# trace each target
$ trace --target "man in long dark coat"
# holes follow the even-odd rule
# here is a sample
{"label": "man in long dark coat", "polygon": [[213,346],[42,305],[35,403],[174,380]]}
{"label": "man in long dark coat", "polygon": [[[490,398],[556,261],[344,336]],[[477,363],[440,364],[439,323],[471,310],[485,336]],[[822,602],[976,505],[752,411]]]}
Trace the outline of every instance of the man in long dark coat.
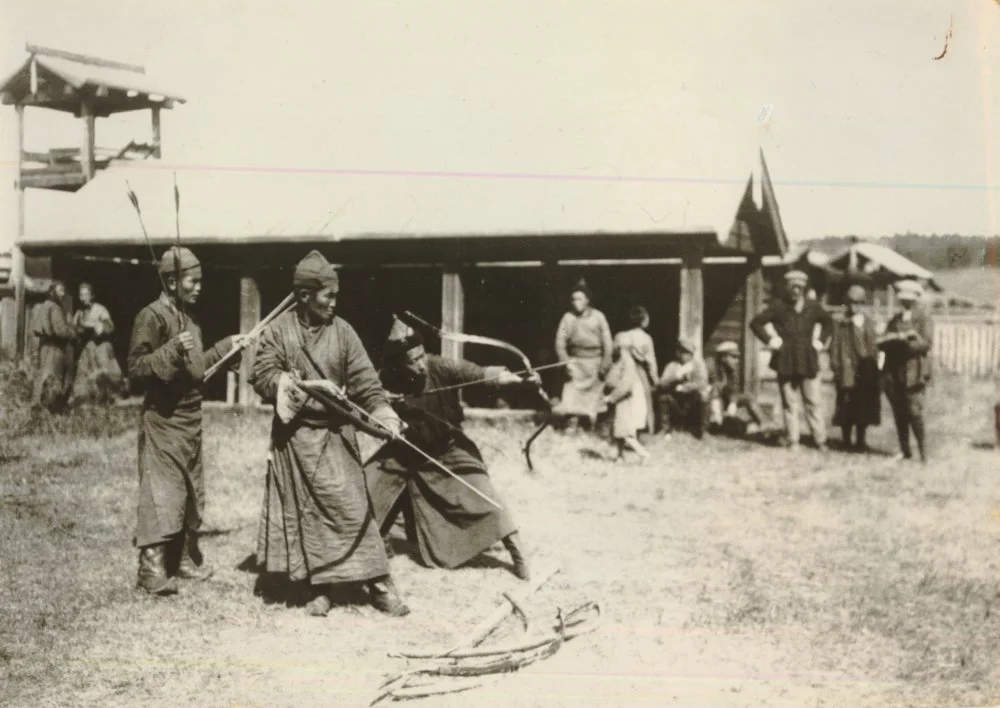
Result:
{"label": "man in long dark coat", "polygon": [[66,401],[72,381],[72,345],[77,333],[69,321],[63,306],[63,301],[66,293],[64,283],[54,280],[50,286],[48,299],[38,306],[33,315],[33,332],[39,340],[38,367],[34,387],[33,398],[35,402],[51,411],[59,410]]}
{"label": "man in long dark coat", "polygon": [[880,344],[886,355],[883,369],[885,386],[895,421],[900,447],[899,459],[912,460],[912,451],[910,443],[910,429],[916,439],[921,462],[927,463],[926,433],[923,414],[925,389],[932,377],[931,351],[933,346],[933,323],[927,312],[917,304],[924,291],[917,281],[905,280],[896,284],[897,296],[901,309],[888,323],[885,335]]}
{"label": "man in long dark coat", "polygon": [[750,326],[754,334],[773,351],[771,366],[777,374],[785,422],[787,443],[792,448],[798,448],[800,436],[799,412],[802,407],[818,450],[825,451],[827,435],[825,425],[820,375],[819,356],[829,338],[832,319],[822,306],[806,297],[808,277],[803,271],[793,270],[785,274],[788,299],[779,299],[753,319]]}
{"label": "man in long dark coat", "polygon": [[263,399],[275,403],[265,495],[258,536],[257,560],[267,572],[287,575],[291,581],[308,581],[313,596],[306,608],[312,616],[324,616],[331,610],[333,585],[366,584],[374,608],[398,617],[409,613],[391,582],[387,557],[366,489],[355,428],[346,416],[332,412],[312,398],[307,399],[298,382],[322,380],[336,385],[352,401],[396,434],[402,428],[398,417],[389,404],[377,374],[354,328],[335,315],[339,285],[336,270],[315,250],[300,262],[293,273],[298,306],[276,318],[260,339],[250,382]]}
{"label": "man in long dark coat", "polygon": [[[436,466],[403,445],[394,443],[384,446],[366,466],[365,473],[376,516],[383,533],[387,535],[399,512],[405,512],[409,536],[416,542],[421,562],[430,567],[455,568],[468,562],[501,540],[510,554],[515,576],[528,580],[529,570],[517,528],[507,512],[501,511]],[[497,386],[522,385],[525,380],[502,367],[482,367],[464,360],[455,361],[426,353],[420,336],[397,323],[387,346],[381,376],[386,389],[398,395],[394,406],[407,426],[405,437],[488,498],[499,501],[478,446],[461,431],[462,411],[456,387],[474,383]]]}
{"label": "man in long dark coat", "polygon": [[836,407],[833,423],[842,428],[844,445],[852,448],[852,431],[856,432],[853,448],[864,452],[867,448],[866,432],[868,427],[880,425],[881,419],[881,385],[878,367],[878,338],[874,322],[861,310],[868,296],[863,286],[855,284],[848,289],[845,318],[835,324],[830,351],[830,361],[837,393]]}
{"label": "man in long dark coat", "polygon": [[242,337],[226,338],[206,349],[203,344],[201,329],[189,311],[199,298],[202,285],[202,265],[189,249],[173,247],[164,254],[158,267],[166,290],[135,316],[127,365],[129,378],[146,392],[141,410],[138,446],[139,488],[135,544],[139,549],[138,587],[155,596],[177,593],[176,579],[204,580],[212,575],[212,568],[205,564],[196,538],[203,516],[205,496],[202,460],[202,381],[203,373],[234,346],[242,345]]}

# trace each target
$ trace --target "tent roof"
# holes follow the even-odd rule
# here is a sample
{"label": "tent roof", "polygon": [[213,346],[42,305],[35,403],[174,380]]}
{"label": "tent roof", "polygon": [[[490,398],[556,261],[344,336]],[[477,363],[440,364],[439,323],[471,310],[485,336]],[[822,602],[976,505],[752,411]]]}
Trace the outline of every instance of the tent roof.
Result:
{"label": "tent roof", "polygon": [[873,243],[861,242],[852,245],[846,250],[830,259],[829,269],[844,272],[848,271],[852,250],[857,256],[857,267],[862,273],[892,281],[904,279],[914,279],[924,282],[937,292],[943,290],[934,280],[934,274],[889,248]]}
{"label": "tent roof", "polygon": [[[728,235],[746,188],[751,166],[743,165],[720,178],[696,173],[690,180],[628,179],[593,175],[482,174],[317,170],[222,170],[176,169],[180,198],[180,230],[186,244],[267,243],[490,236],[514,237],[571,234],[674,234],[713,233],[722,238]],[[130,183],[138,197],[146,227],[155,244],[172,243],[175,231],[172,168],[152,163],[113,165],[73,195],[32,189],[26,193],[26,228],[22,244],[28,251],[64,246],[142,246],[143,236],[126,190]]]}

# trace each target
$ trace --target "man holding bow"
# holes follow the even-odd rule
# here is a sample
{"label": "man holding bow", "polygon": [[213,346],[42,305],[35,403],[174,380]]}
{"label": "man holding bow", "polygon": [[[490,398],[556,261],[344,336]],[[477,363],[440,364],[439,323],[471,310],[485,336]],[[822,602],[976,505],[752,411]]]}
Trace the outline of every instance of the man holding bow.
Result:
{"label": "man holding bow", "polygon": [[386,389],[396,395],[394,405],[406,424],[406,438],[438,461],[451,475],[402,445],[392,443],[381,449],[366,466],[365,473],[375,512],[382,531],[387,534],[399,512],[406,512],[408,536],[416,540],[421,561],[428,566],[454,568],[463,565],[501,540],[511,557],[515,576],[527,581],[529,570],[516,527],[509,515],[487,501],[498,499],[479,448],[461,430],[462,414],[457,388],[466,385],[517,386],[526,380],[502,367],[482,367],[464,360],[457,361],[426,353],[421,336],[396,319],[386,348],[381,376]]}
{"label": "man holding bow", "polygon": [[267,572],[285,574],[293,581],[308,581],[312,596],[306,609],[312,616],[325,616],[332,607],[331,593],[335,585],[360,583],[366,586],[373,607],[392,616],[405,616],[409,611],[396,592],[389,576],[389,564],[366,489],[356,432],[358,422],[348,408],[334,411],[304,391],[324,384],[334,397],[342,396],[378,421],[378,427],[395,436],[403,425],[389,404],[378,375],[353,327],[335,315],[339,289],[338,273],[319,252],[313,251],[298,264],[292,277],[298,305],[276,318],[261,338],[249,381],[260,396],[275,405],[265,493],[258,536],[257,560]]}

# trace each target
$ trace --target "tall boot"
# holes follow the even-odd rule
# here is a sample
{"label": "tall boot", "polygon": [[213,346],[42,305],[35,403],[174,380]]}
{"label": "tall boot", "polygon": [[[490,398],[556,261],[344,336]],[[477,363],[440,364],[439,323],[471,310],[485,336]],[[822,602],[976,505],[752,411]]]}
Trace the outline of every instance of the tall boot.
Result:
{"label": "tall boot", "polygon": [[165,550],[166,544],[157,544],[151,546],[141,547],[139,554],[139,562],[137,582],[136,588],[155,596],[164,596],[176,594],[178,590],[176,580],[168,578],[165,566]]}
{"label": "tall boot", "polygon": [[203,581],[211,577],[214,573],[214,569],[204,562],[204,558],[199,548],[197,535],[193,531],[187,530],[179,535],[178,543],[180,544],[180,558],[176,573],[176,577],[181,579]]}
{"label": "tall boot", "polygon": [[368,584],[370,600],[373,607],[383,613],[395,617],[402,617],[410,614],[410,609],[401,599],[390,576],[386,576]]}
{"label": "tall boot", "polygon": [[924,421],[921,416],[912,416],[911,423],[918,448],[920,459],[922,463],[926,464],[928,460],[927,455],[926,441]]}
{"label": "tall boot", "polygon": [[862,452],[868,452],[867,437],[867,427],[859,425],[857,428],[856,449]]}
{"label": "tall boot", "polygon": [[513,572],[519,579],[527,581],[530,577],[530,573],[523,549],[521,545],[519,534],[515,531],[507,536],[503,540],[503,544],[510,554],[513,566]]}
{"label": "tall boot", "polygon": [[319,617],[324,617],[328,614],[332,607],[332,602],[330,596],[330,585],[312,585],[310,588],[312,596],[306,607],[306,611],[310,616]]}

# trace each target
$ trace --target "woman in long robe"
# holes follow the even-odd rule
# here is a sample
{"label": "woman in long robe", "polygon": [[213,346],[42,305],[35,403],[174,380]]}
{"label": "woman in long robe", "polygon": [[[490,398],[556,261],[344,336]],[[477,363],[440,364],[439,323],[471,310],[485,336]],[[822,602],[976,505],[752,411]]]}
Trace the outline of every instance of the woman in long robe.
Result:
{"label": "woman in long robe", "polygon": [[591,306],[592,293],[582,280],[571,293],[572,309],[563,315],[557,330],[555,346],[559,361],[568,363],[566,369],[569,380],[564,384],[557,411],[561,415],[569,417],[571,422],[584,418],[592,428],[599,415],[607,410],[603,397],[603,387],[602,380],[611,366],[612,338],[607,320],[603,313]]}
{"label": "woman in long robe", "polygon": [[72,346],[76,333],[68,319],[63,306],[66,291],[63,282],[55,281],[50,286],[48,299],[37,307],[33,315],[33,333],[39,339],[38,366],[34,386],[33,401],[51,411],[55,411],[63,407],[66,402],[72,380]]}
{"label": "woman in long robe", "polygon": [[654,394],[659,370],[657,366],[654,343],[647,330],[651,321],[648,312],[643,306],[636,306],[630,311],[629,316],[632,328],[616,336],[621,338],[621,343],[624,351],[630,354],[636,365],[637,374],[642,385],[642,389],[646,404],[646,418],[639,430],[645,429],[649,433],[655,432],[655,417]]}
{"label": "woman in long robe", "polygon": [[306,610],[314,616],[323,616],[330,611],[332,586],[346,583],[367,585],[373,606],[384,612],[400,616],[410,611],[397,597],[389,579],[388,561],[365,485],[355,427],[343,416],[332,413],[314,399],[303,400],[295,379],[325,380],[343,388],[348,399],[397,430],[399,419],[389,405],[378,376],[355,330],[345,321],[332,315],[339,287],[336,273],[319,252],[313,251],[296,267],[294,283],[299,299],[298,307],[279,316],[261,336],[249,382],[264,400],[276,403],[257,546],[257,561],[267,572],[287,575],[291,581],[309,581],[313,596]]}
{"label": "woman in long robe", "polygon": [[[866,291],[861,285],[853,285],[848,289],[846,314],[844,319],[835,323],[830,352],[830,364],[833,371],[836,390],[836,405],[833,424],[842,428],[844,445],[862,451],[867,449],[866,431],[868,427],[880,425],[881,419],[881,391],[880,376],[877,362],[878,352],[878,337],[874,322],[861,309],[866,299]],[[852,430],[856,430],[856,438],[852,447]]]}
{"label": "woman in long robe", "polygon": [[82,345],[77,361],[72,393],[73,402],[89,402],[110,403],[117,394],[122,393],[123,383],[122,372],[114,353],[111,339],[115,330],[113,321],[107,309],[102,305],[94,301],[93,290],[89,283],[82,283],[78,290],[81,307],[73,316],[73,326],[78,337],[78,343]]}

